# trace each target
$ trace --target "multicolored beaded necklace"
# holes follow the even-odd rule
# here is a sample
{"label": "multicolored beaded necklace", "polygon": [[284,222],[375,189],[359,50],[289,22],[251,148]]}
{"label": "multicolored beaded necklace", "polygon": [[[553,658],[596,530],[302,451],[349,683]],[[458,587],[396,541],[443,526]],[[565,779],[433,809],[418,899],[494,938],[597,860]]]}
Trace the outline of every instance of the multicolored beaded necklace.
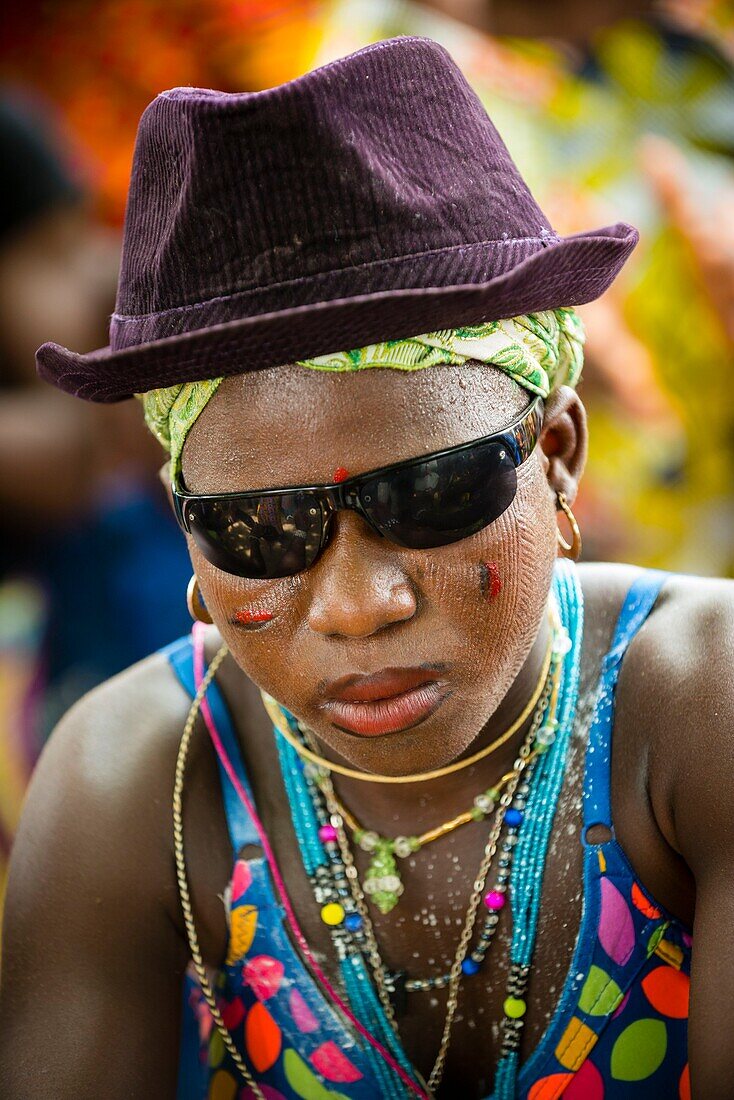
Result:
{"label": "multicolored beaded necklace", "polygon": [[[398,1038],[393,999],[398,993],[449,987],[449,1008],[442,1047],[427,1086],[435,1090],[440,1082],[460,980],[478,973],[486,957],[510,886],[513,916],[513,934],[502,1030],[502,1048],[496,1076],[496,1098],[500,1100],[514,1096],[527,986],[535,943],[546,852],[565,769],[567,750],[576,710],[583,617],[582,595],[572,565],[559,561],[553,589],[562,627],[554,642],[554,666],[557,672],[556,691],[543,694],[533,725],[533,742],[527,742],[501,798],[475,887],[483,871],[480,892],[474,891],[457,955],[449,974],[414,980],[387,973],[380,957],[346,836],[340,806],[329,798],[333,793],[328,773],[304,762],[291,743],[275,730],[281,769],[304,867],[310,878],[323,920],[330,928],[347,997],[359,1018],[394,1056],[404,1070],[422,1083],[406,1058]],[[484,896],[488,913],[474,949],[469,950],[476,910],[503,825],[505,829],[495,887]],[[403,1097],[404,1086],[378,1053],[370,1048],[370,1056],[383,1097]],[[304,736],[293,717],[282,711],[292,731]],[[556,696],[551,714],[551,695]],[[535,737],[543,729],[542,740]]]}
{"label": "multicolored beaded necklace", "polygon": [[[474,821],[479,821],[493,813],[499,803],[503,790],[515,774],[513,770],[503,776],[494,787],[484,790],[474,798],[471,809],[419,835],[398,836],[393,839],[381,836],[377,832],[361,827],[350,812],[332,792],[331,799],[335,810],[350,829],[354,841],[360,849],[372,855],[361,887],[384,916],[396,907],[404,889],[396,856],[402,860],[411,856],[427,845],[448,835],[456,829]],[[536,733],[539,740],[543,734],[554,736],[553,728],[547,724]],[[337,839],[335,829],[332,839]]]}
{"label": "multicolored beaded necklace", "polygon": [[[532,727],[524,742],[514,768],[514,775],[500,801],[479,868],[476,874],[463,928],[448,977],[448,1000],[440,1048],[428,1081],[428,1090],[435,1090],[440,1082],[450,1041],[453,1022],[458,1003],[459,984],[464,972],[463,965],[466,958],[474,928],[478,906],[483,895],[488,874],[497,849],[506,811],[511,803],[522,773],[531,761],[534,741],[543,713],[543,708],[539,707]],[[373,926],[356,875],[350,878],[350,885],[355,902],[362,917],[369,958],[378,990],[386,987],[386,973],[380,957]],[[339,815],[333,812],[331,820],[337,827],[339,848],[347,869],[354,866],[352,857]],[[485,896],[485,902],[490,911],[500,909],[504,903],[504,885],[499,885]],[[320,780],[329,810],[335,810],[331,797],[333,790],[329,778]]]}

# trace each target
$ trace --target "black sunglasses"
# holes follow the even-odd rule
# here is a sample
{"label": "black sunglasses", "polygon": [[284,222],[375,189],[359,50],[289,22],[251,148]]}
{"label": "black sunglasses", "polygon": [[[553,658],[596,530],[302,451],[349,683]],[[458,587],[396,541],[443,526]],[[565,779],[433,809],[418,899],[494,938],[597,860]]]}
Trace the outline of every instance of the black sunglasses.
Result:
{"label": "black sunglasses", "polygon": [[356,511],[376,531],[398,545],[413,549],[431,549],[467,538],[495,521],[512,503],[517,489],[517,468],[530,456],[537,442],[542,424],[543,401],[537,397],[519,418],[502,431],[448,449],[399,462],[329,485],[294,487],[208,495],[191,494],[173,484],[172,493],[178,523],[192,537],[208,562],[225,572],[246,578],[276,578],[295,574],[312,566],[331,538],[334,517],[340,508]]}

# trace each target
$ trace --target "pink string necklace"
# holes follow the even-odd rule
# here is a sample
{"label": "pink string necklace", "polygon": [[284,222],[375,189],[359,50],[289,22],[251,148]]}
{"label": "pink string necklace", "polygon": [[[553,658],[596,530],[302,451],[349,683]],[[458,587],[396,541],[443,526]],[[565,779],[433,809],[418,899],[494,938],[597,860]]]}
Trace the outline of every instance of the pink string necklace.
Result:
{"label": "pink string necklace", "polygon": [[[292,933],[312,971],[328,995],[339,1008],[359,1034],[375,1049],[409,1089],[423,1100],[430,1100],[429,1096],[410,1077],[390,1053],[364,1026],[355,1016],[331,984],[313,955],[297,921],[292,905],[265,830],[252,802],[241,784],[219,735],[205,694],[200,709],[217,755],[243,806],[253,823],[259,838]],[[205,663],[204,644],[205,624],[197,622],[192,627],[195,691],[197,693],[205,675]]]}

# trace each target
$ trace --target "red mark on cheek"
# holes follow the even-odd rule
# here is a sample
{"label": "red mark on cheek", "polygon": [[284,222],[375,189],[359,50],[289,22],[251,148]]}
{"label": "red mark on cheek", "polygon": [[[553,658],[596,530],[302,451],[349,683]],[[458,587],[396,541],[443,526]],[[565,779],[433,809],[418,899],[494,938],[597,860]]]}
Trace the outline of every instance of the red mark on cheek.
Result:
{"label": "red mark on cheek", "polygon": [[247,609],[243,609],[236,612],[233,619],[240,624],[247,625],[258,623],[263,623],[271,621],[274,617],[272,613],[265,611],[255,611]]}
{"label": "red mark on cheek", "polygon": [[502,589],[502,581],[500,575],[499,568],[496,562],[484,562],[481,568],[481,584],[482,594],[488,598],[492,599],[499,595]]}
{"label": "red mark on cheek", "polygon": [[349,476],[348,470],[342,466],[338,466],[334,472],[333,477],[333,483],[340,483],[346,480]]}

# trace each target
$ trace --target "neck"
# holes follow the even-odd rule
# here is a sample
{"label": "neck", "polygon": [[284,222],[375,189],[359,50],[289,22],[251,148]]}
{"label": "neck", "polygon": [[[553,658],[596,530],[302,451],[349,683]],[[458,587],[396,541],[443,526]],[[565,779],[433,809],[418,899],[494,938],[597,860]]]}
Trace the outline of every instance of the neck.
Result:
{"label": "neck", "polygon": [[[470,808],[475,796],[498,782],[512,767],[533,719],[532,713],[520,729],[499,749],[474,765],[434,780],[398,785],[368,783],[334,774],[332,780],[338,797],[363,826],[391,836],[421,832]],[[496,710],[463,755],[469,757],[499,738],[522,712],[537,687],[548,648],[550,629],[548,617],[544,614],[538,634],[519,673]]]}

